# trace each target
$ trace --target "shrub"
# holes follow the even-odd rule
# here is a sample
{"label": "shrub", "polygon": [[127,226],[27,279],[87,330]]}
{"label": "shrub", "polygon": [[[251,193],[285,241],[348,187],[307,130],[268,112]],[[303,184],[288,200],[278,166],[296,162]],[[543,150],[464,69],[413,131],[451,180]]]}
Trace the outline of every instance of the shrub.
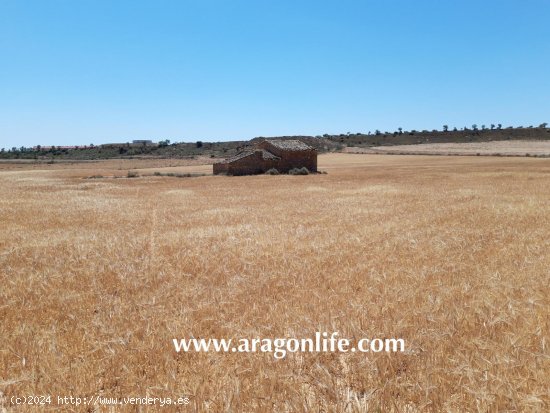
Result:
{"label": "shrub", "polygon": [[185,173],[178,173],[174,172],[162,173],[157,171],[153,174],[156,176],[171,177],[184,178],[197,177],[201,176],[205,176],[205,174]]}
{"label": "shrub", "polygon": [[270,169],[265,172],[266,175],[279,175],[279,171],[277,169],[273,168]]}
{"label": "shrub", "polygon": [[133,171],[128,171],[127,176],[127,178],[134,178],[139,177],[139,174],[137,172]]}
{"label": "shrub", "polygon": [[289,175],[308,175],[309,173],[308,169],[305,167],[301,167],[303,168],[294,168],[289,171]]}

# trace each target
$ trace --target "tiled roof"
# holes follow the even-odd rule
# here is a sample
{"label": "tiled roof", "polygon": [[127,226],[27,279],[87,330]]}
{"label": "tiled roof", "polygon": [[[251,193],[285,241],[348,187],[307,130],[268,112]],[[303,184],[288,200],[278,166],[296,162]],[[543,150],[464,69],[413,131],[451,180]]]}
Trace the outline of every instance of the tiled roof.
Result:
{"label": "tiled roof", "polygon": [[262,150],[262,155],[263,159],[280,159],[280,158],[270,152],[266,150]]}
{"label": "tiled roof", "polygon": [[254,151],[252,150],[245,150],[231,157],[226,159],[224,162],[227,163],[235,161],[249,156],[254,154]]}
{"label": "tiled roof", "polygon": [[291,150],[298,151],[309,150],[313,149],[313,148],[301,141],[297,140],[270,139],[266,141],[276,147],[283,150]]}
{"label": "tiled roof", "polygon": [[278,157],[271,153],[265,150],[255,149],[257,150],[246,150],[237,154],[232,157],[228,158],[221,163],[229,163],[245,158],[249,156],[254,155],[255,152],[261,151],[262,153],[262,158],[265,159],[279,159]]}

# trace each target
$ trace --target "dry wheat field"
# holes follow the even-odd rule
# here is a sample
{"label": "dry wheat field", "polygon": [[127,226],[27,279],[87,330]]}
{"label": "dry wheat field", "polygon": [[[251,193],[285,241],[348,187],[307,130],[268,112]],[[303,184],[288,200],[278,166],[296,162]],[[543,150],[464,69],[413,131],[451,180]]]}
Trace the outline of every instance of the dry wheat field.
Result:
{"label": "dry wheat field", "polygon": [[439,155],[487,155],[491,156],[495,155],[502,156],[531,156],[550,157],[550,140],[506,140],[502,141],[472,142],[436,143],[427,143],[407,145],[378,146],[369,148],[351,147],[345,148],[345,152],[352,153],[402,154]]}
{"label": "dry wheat field", "polygon": [[[538,412],[550,411],[550,164],[549,159],[331,154],[319,156],[319,165],[327,174],[304,176],[201,177],[183,178],[160,176],[115,179],[106,177],[127,173],[109,162],[70,168],[3,167],[0,174],[0,395],[4,402],[14,395],[189,396],[190,404],[184,407],[121,407],[115,411],[311,412]],[[342,337],[401,337],[407,342],[404,353],[294,353],[279,361],[270,354],[175,353],[172,338],[310,337],[317,331],[338,331]],[[48,411],[114,411],[96,407],[55,406]],[[45,411],[33,406],[13,407],[6,403],[3,411]],[[96,173],[107,178],[82,179]]]}

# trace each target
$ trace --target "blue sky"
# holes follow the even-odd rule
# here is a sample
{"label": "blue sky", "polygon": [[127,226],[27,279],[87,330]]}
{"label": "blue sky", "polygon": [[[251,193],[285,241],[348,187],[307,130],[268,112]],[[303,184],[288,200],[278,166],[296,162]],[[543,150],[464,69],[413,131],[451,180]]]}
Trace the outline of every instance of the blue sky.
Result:
{"label": "blue sky", "polygon": [[494,123],[528,126],[550,121],[550,0],[504,0],[286,1],[204,0],[200,1],[0,0],[0,147],[102,143],[144,139],[181,141],[249,139],[258,136],[360,132],[380,130],[441,128],[443,124],[459,127]]}

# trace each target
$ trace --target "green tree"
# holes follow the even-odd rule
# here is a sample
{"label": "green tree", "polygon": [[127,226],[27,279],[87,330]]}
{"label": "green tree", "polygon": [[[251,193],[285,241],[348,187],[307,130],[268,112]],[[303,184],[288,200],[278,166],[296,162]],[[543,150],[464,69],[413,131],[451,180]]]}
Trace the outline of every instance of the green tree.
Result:
{"label": "green tree", "polygon": [[443,131],[446,132],[448,131],[448,125],[443,125]]}

